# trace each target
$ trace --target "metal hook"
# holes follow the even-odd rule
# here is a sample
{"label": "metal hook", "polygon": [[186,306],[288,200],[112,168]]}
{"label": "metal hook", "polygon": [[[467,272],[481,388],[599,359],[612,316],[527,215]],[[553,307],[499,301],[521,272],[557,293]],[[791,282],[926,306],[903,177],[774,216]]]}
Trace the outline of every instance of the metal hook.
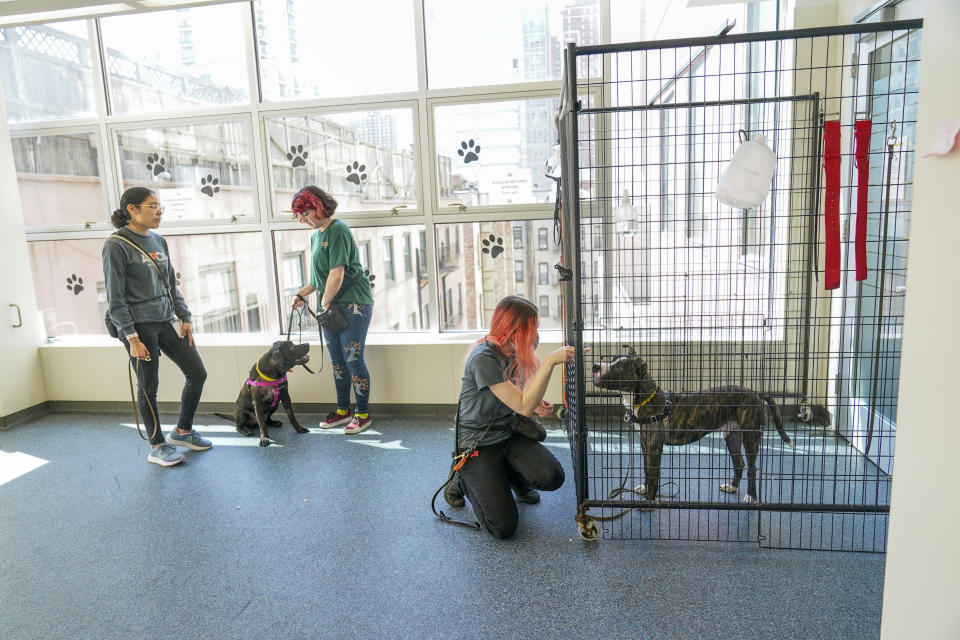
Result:
{"label": "metal hook", "polygon": [[743,143],[747,137],[747,133],[743,129],[739,129],[737,133],[738,139],[740,143]]}
{"label": "metal hook", "polygon": [[897,126],[897,120],[894,119],[890,124],[890,135],[888,136],[886,141],[888,146],[892,146],[896,144],[897,138],[896,134]]}

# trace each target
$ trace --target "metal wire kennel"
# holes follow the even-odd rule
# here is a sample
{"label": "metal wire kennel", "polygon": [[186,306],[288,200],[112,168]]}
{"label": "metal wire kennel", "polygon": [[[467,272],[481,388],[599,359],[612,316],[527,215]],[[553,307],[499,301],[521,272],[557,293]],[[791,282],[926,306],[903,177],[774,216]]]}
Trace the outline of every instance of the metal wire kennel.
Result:
{"label": "metal wire kennel", "polygon": [[[561,236],[565,340],[581,354],[565,372],[565,420],[573,460],[580,532],[585,537],[757,542],[761,547],[884,552],[895,439],[900,343],[906,275],[922,20],[726,35],[691,39],[567,48],[559,127],[563,166]],[[786,447],[768,421],[759,456],[759,505],[717,489],[730,480],[732,464],[720,431],[686,446],[664,447],[660,464],[660,493],[651,501],[629,489],[643,483],[641,447],[619,396],[593,386],[592,368],[623,353],[623,344],[637,349],[660,388],[679,394],[734,383],[775,398],[795,448]],[[762,135],[777,158],[770,191],[758,209],[736,209],[718,203],[713,191],[741,139]],[[823,163],[825,147],[839,150],[839,161]],[[839,279],[839,288],[825,290],[828,279]],[[867,271],[859,281],[855,264]],[[855,238],[858,218],[864,235]]]}

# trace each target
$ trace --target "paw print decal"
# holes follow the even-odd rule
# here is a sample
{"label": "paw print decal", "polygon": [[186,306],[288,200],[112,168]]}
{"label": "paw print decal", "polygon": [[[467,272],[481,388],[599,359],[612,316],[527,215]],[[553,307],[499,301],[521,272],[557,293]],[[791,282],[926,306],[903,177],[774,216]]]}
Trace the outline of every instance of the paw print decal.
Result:
{"label": "paw print decal", "polygon": [[291,146],[289,151],[286,155],[287,159],[291,161],[291,165],[295,168],[306,164],[305,160],[309,156],[309,152],[303,148],[303,145],[299,145],[295,146]]}
{"label": "paw print decal", "polygon": [[376,277],[375,275],[370,273],[369,269],[364,269],[363,273],[367,278],[369,280],[371,289],[375,287],[374,281]]}
{"label": "paw print decal", "polygon": [[153,177],[161,176],[166,170],[165,163],[165,159],[158,154],[149,154],[147,157],[146,167]]}
{"label": "paw print decal", "polygon": [[346,169],[347,171],[347,176],[346,180],[359,186],[363,182],[367,180],[367,174],[364,172],[366,168],[365,165],[360,164],[355,160],[352,165],[348,164]]}
{"label": "paw print decal", "polygon": [[461,147],[458,151],[458,153],[464,160],[464,165],[479,159],[478,155],[480,151],[480,146],[475,143],[474,139],[470,139],[469,142],[465,141],[461,141]]}
{"label": "paw print decal", "polygon": [[494,236],[492,233],[488,237],[482,240],[482,247],[481,251],[484,253],[488,253],[493,259],[497,258],[504,250],[503,246],[503,238]]}
{"label": "paw print decal", "polygon": [[219,179],[212,176],[209,173],[205,178],[201,178],[201,192],[211,197],[220,190],[219,185]]}
{"label": "paw print decal", "polygon": [[84,290],[82,277],[78,277],[76,274],[72,274],[71,276],[66,279],[67,283],[67,289],[71,291],[76,295],[80,294],[80,292]]}

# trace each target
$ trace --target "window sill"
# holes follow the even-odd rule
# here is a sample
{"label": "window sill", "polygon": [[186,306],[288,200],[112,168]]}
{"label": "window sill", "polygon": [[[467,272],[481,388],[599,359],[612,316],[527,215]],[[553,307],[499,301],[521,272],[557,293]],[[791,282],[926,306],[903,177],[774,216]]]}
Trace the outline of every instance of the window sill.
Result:
{"label": "window sill", "polygon": [[[391,346],[459,344],[472,344],[487,334],[483,331],[439,332],[375,332],[368,334],[366,346]],[[278,335],[273,333],[225,334],[210,334],[196,335],[197,347],[233,347],[268,346],[277,340],[284,339],[285,335]],[[39,345],[41,349],[75,348],[80,347],[115,347],[120,345],[117,340],[104,335],[79,335],[50,338],[46,344]],[[559,344],[562,338],[561,330],[545,329],[540,331],[541,342],[545,344]],[[312,344],[319,344],[320,340],[317,335],[304,333],[302,339]],[[290,337],[294,341],[302,340],[295,330]]]}

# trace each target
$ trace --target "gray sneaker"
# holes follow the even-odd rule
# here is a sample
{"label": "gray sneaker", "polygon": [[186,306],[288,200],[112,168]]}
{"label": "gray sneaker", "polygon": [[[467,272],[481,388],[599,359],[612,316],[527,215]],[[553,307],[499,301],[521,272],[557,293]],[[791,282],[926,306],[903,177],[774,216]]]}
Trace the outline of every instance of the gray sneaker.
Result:
{"label": "gray sneaker", "polygon": [[163,466],[172,466],[181,463],[184,459],[183,454],[178,453],[175,447],[166,443],[162,443],[157,448],[152,449],[148,457],[149,462]]}
{"label": "gray sneaker", "polygon": [[198,451],[209,450],[212,446],[212,442],[201,437],[199,433],[192,429],[187,434],[180,434],[174,429],[169,432],[166,437],[166,442],[171,445],[179,446],[188,448],[192,450]]}

